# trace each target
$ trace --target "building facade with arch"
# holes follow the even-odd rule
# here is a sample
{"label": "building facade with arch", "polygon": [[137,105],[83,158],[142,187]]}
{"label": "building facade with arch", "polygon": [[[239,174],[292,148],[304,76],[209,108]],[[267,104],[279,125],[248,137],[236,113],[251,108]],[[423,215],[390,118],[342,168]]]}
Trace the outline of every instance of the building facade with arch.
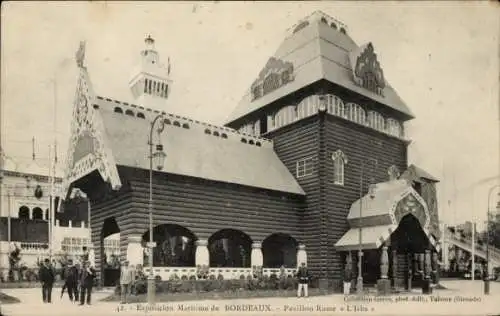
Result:
{"label": "building facade with arch", "polygon": [[[32,269],[37,269],[37,262],[49,257],[49,202],[51,187],[49,173],[49,167],[46,162],[41,159],[35,159],[25,162],[9,157],[2,152],[0,159],[0,276],[4,281],[8,280],[9,268],[9,255],[17,247],[20,251],[20,265]],[[56,169],[56,175],[54,179],[54,186],[55,206],[53,211],[52,238],[52,256],[57,261],[64,256],[78,260],[83,253],[83,247],[91,247],[88,222],[87,202],[74,200],[66,204],[64,210],[60,205],[61,198],[62,170]],[[108,249],[107,253],[117,253],[116,249]],[[113,244],[112,240],[107,242]]]}
{"label": "building facade with arch", "polygon": [[[414,118],[413,114],[386,80],[372,44],[357,46],[343,23],[319,11],[299,21],[260,72],[223,127],[168,113],[168,97],[171,90],[170,65],[163,65],[151,37],[146,38],[139,64],[132,74],[129,84],[130,97],[118,100],[107,97],[92,82],[89,69],[84,65],[84,42],[77,54],[79,73],[66,171],[63,186],[65,192],[77,187],[88,195],[92,205],[92,238],[98,270],[103,273],[103,242],[107,236],[119,233],[121,258],[141,266],[152,260],[155,274],[165,279],[174,273],[191,277],[200,267],[207,266],[210,273],[239,278],[263,267],[265,274],[284,268],[291,274],[301,262],[306,262],[322,287],[340,283],[343,269],[356,263],[355,252],[360,246],[367,254],[364,263],[367,283],[381,277],[381,268],[388,257],[393,285],[404,286],[409,270],[424,271],[431,259],[433,268],[439,247],[436,240],[439,236],[435,187],[437,180],[418,167],[408,165],[407,148],[410,142],[404,132],[404,122]],[[146,246],[149,240],[148,200],[149,196],[149,136],[151,124],[160,115],[161,132],[153,133],[152,143],[162,145],[166,155],[165,164],[153,169],[153,239],[156,245],[151,253]],[[411,231],[417,242],[406,240],[401,230]],[[355,232],[363,230],[364,238],[360,243]]]}

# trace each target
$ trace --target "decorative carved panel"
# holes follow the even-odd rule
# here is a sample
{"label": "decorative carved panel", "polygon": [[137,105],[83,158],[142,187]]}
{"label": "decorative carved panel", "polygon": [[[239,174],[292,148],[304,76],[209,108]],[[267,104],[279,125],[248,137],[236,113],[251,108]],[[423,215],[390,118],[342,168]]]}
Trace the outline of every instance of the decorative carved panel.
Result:
{"label": "decorative carved panel", "polygon": [[385,81],[383,71],[378,60],[373,47],[372,43],[368,43],[363,52],[357,57],[354,70],[353,68],[354,75],[356,82],[365,88],[378,94],[382,94],[382,91],[385,87]]}
{"label": "decorative carved panel", "polygon": [[121,184],[118,174],[115,162],[110,149],[107,144],[104,126],[98,110],[94,109],[92,105],[94,102],[95,98],[86,68],[81,66],[74,104],[74,109],[72,119],[70,142],[68,150],[66,171],[63,183],[63,192],[67,192],[70,184],[74,181],[90,173],[94,170],[98,170],[104,181],[110,182],[113,188],[119,188]]}
{"label": "decorative carved panel", "polygon": [[426,224],[428,220],[428,216],[423,205],[417,200],[413,194],[407,194],[403,199],[399,201],[395,209],[394,214],[395,219],[398,224],[405,215],[411,214],[417,218],[422,228],[426,228]]}
{"label": "decorative carved panel", "polygon": [[264,68],[259,74],[258,78],[254,82],[251,87],[252,96],[252,100],[257,99],[275,90],[293,80],[293,64],[290,62],[285,62],[281,60],[274,57],[271,57]]}

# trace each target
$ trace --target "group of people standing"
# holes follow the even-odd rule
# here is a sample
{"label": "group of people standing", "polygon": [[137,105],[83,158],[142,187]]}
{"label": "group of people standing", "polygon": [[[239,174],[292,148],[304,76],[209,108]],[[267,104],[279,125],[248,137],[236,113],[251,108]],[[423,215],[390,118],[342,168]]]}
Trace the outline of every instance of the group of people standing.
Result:
{"label": "group of people standing", "polygon": [[[79,302],[79,305],[91,304],[91,295],[95,277],[96,275],[95,271],[91,266],[89,261],[84,261],[82,268],[78,264],[74,265],[72,260],[70,259],[63,271],[62,276],[64,283],[61,293],[61,298],[63,295],[66,289],[71,302]],[[55,268],[50,263],[50,259],[45,259],[43,264],[40,268],[39,273],[39,279],[42,285],[42,298],[44,303],[52,303],[52,291],[56,275]]]}

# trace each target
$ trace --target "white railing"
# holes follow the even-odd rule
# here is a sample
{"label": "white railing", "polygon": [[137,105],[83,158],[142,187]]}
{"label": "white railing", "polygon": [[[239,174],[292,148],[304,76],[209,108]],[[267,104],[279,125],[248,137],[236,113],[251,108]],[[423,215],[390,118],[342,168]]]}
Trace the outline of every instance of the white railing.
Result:
{"label": "white railing", "polygon": [[30,253],[37,252],[48,252],[49,248],[48,243],[30,242],[22,242],[17,244],[20,246],[21,253],[26,253],[26,252]]}
{"label": "white railing", "polygon": [[[453,234],[450,232],[446,232],[446,238],[453,241],[457,242],[462,243],[472,249],[472,242],[471,238],[464,237],[460,237],[455,234]],[[500,259],[500,250],[492,245],[490,243],[489,248],[490,255],[498,256]],[[475,249],[481,251],[486,252],[487,246],[484,244],[481,245],[476,243],[475,245]]]}
{"label": "white railing", "polygon": [[[185,278],[189,279],[194,277],[197,278],[198,269],[195,267],[153,267],[153,274],[160,277],[163,280],[168,280],[175,274],[179,278]],[[208,268],[208,277],[217,278],[220,274],[225,279],[240,279],[242,276],[246,278],[253,275],[253,268],[229,267],[220,267],[216,268]],[[269,276],[274,273],[278,277],[282,271],[278,268],[262,268],[263,275]],[[286,268],[285,272],[287,276],[293,276],[296,270],[292,268]],[[151,269],[145,267],[143,272],[147,275]]]}

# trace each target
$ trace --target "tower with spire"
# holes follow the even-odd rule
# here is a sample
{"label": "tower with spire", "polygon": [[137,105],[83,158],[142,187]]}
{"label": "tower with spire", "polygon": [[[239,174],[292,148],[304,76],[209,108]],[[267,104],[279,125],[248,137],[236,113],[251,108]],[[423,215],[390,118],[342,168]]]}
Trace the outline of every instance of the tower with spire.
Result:
{"label": "tower with spire", "polygon": [[139,63],[132,73],[129,86],[136,103],[144,107],[165,112],[168,98],[171,90],[170,69],[170,59],[167,65],[162,64],[158,53],[155,47],[155,41],[149,34],[145,39],[145,48],[142,50]]}

